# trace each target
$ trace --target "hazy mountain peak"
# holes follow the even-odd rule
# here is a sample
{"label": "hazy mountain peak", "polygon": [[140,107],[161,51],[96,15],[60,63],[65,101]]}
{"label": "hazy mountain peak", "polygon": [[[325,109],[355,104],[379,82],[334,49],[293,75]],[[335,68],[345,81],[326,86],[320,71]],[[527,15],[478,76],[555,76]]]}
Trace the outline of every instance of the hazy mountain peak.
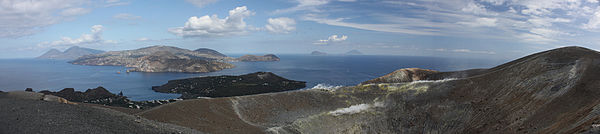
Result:
{"label": "hazy mountain peak", "polygon": [[362,55],[363,53],[357,50],[352,50],[345,53],[347,55]]}
{"label": "hazy mountain peak", "polygon": [[319,51],[313,51],[312,50],[311,55],[327,55],[327,53]]}
{"label": "hazy mountain peak", "polygon": [[207,48],[200,48],[193,51],[201,53],[206,53],[220,56],[225,57],[227,56],[215,50]]}
{"label": "hazy mountain peak", "polygon": [[41,59],[75,59],[85,55],[96,54],[103,53],[104,51],[87,48],[80,47],[76,46],[73,46],[62,52],[56,49],[52,49],[48,51],[42,55],[36,58]]}

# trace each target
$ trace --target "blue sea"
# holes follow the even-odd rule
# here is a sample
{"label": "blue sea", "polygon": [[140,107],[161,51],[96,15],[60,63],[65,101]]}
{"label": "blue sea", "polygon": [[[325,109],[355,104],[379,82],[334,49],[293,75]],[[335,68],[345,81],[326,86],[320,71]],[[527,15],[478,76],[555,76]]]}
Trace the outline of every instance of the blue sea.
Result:
{"label": "blue sea", "polygon": [[23,90],[27,88],[32,88],[36,91],[47,90],[58,91],[64,88],[74,88],[79,91],[102,86],[114,93],[122,92],[133,100],[149,100],[178,98],[180,94],[172,94],[158,93],[151,90],[151,86],[158,86],[166,83],[170,80],[205,76],[228,75],[238,75],[262,71],[272,72],[285,78],[307,82],[307,89],[319,84],[323,84],[335,86],[341,85],[346,86],[352,85],[381,76],[401,68],[422,68],[443,71],[452,71],[477,68],[490,68],[506,62],[506,60],[495,60],[425,57],[403,56],[379,56],[371,55],[349,56],[321,56],[299,55],[278,55],[282,61],[274,62],[233,62],[236,66],[235,68],[209,73],[146,73],[140,72],[124,73],[127,68],[116,66],[91,66],[73,65],[61,60],[17,59],[0,59],[0,90],[5,91]]}

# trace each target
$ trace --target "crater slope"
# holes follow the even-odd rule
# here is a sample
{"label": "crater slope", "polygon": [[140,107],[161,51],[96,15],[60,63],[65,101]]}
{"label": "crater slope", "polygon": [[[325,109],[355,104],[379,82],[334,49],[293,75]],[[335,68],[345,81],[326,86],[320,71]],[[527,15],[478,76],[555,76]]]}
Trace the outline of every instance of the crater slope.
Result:
{"label": "crater slope", "polygon": [[192,99],[159,106],[138,114],[148,119],[180,125],[211,133],[246,133],[250,132],[269,133],[598,133],[600,129],[600,69],[600,53],[581,47],[566,47],[533,54],[489,69],[481,69],[451,72],[442,72],[420,69],[406,69],[396,71],[388,75],[353,86],[336,88],[318,89],[210,99]]}

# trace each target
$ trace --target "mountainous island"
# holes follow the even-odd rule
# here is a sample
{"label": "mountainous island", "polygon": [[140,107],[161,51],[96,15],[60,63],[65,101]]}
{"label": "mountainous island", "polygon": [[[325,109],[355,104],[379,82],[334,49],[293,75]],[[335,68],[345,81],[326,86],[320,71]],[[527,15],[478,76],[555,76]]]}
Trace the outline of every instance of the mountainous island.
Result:
{"label": "mountainous island", "polygon": [[127,65],[129,67],[135,67],[128,71],[145,72],[184,72],[193,73],[212,72],[232,68],[235,66],[228,63],[198,58],[191,58],[183,56],[178,56],[170,52],[166,51],[160,51],[138,58],[138,61]]}
{"label": "mountainous island", "polygon": [[82,56],[70,62],[71,64],[86,65],[111,66],[125,66],[131,68],[130,71],[151,72],[191,72],[195,73],[202,72],[211,72],[235,67],[233,66],[235,65],[223,62],[225,61],[233,59],[213,50],[207,49],[199,49],[196,51],[168,46],[152,46],[150,47],[142,48],[134,50],[118,51],[113,51],[100,54]]}
{"label": "mountainous island", "polygon": [[56,49],[52,49],[48,51],[42,55],[36,58],[39,59],[52,59],[67,60],[71,60],[76,59],[82,56],[87,55],[104,53],[104,51],[87,48],[80,47],[76,46],[73,46],[62,52]]}
{"label": "mountainous island", "polygon": [[200,48],[193,51],[195,51],[195,52],[207,54],[212,55],[223,57],[227,57],[227,56],[215,50],[214,50],[207,48]]}
{"label": "mountainous island", "polygon": [[245,55],[238,58],[236,58],[236,60],[244,62],[249,62],[266,61],[279,61],[280,59],[280,58],[273,54],[267,54],[263,56],[251,55]]}
{"label": "mountainous island", "polygon": [[[337,87],[321,87],[305,90],[228,97],[191,99],[173,102],[133,113],[119,112],[109,106],[76,105],[47,97],[27,98],[32,93],[16,92],[0,92],[0,119],[0,133],[22,132],[31,133],[39,133],[45,131],[60,133],[88,132],[90,130],[107,131],[111,130],[122,133],[440,133],[600,133],[600,68],[600,52],[580,47],[566,47],[536,53],[492,68],[447,72],[414,68],[400,69],[384,76],[363,82],[355,86]],[[179,83],[193,83],[197,80],[182,80],[167,83],[165,88],[159,91],[176,92],[185,91],[189,88],[172,90],[168,88],[177,88]],[[215,82],[234,84],[233,79],[219,78]]]}
{"label": "mountainous island", "polygon": [[353,50],[349,51],[343,54],[348,55],[363,55],[363,53],[357,50]]}
{"label": "mountainous island", "polygon": [[311,55],[316,56],[320,56],[327,55],[327,53],[318,51],[313,51],[312,50]]}
{"label": "mountainous island", "polygon": [[188,99],[200,97],[221,97],[238,96],[255,94],[296,90],[306,87],[306,82],[289,80],[269,72],[257,72],[238,76],[215,76],[191,78],[176,80],[170,80],[168,83],[161,86],[156,86],[152,88],[155,91],[165,93],[179,93],[183,95],[179,98]]}
{"label": "mountainous island", "polygon": [[221,71],[219,70],[234,68],[234,65],[226,62],[244,62],[267,61],[280,61],[279,57],[272,54],[268,54],[263,56],[247,55],[237,58],[229,57],[217,51],[206,48],[201,48],[194,51],[170,46],[152,46],[133,50],[117,51],[112,51],[99,54],[89,55],[84,55],[68,63],[80,65],[109,66],[124,66],[130,68],[128,71],[146,72],[175,72],[198,73]]}

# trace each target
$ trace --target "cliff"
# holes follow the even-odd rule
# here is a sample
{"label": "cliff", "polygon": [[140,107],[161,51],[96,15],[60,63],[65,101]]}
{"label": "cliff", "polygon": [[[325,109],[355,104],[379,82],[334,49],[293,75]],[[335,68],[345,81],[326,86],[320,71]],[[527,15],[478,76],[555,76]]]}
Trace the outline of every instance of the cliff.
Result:
{"label": "cliff", "polygon": [[356,86],[322,89],[318,89],[222,98],[185,100],[160,106],[140,113],[142,117],[158,121],[176,124],[211,133],[441,133],[600,133],[600,76],[600,53],[582,47],[566,47],[533,54],[492,68],[451,72],[440,72],[422,69],[403,69],[382,77]]}
{"label": "cliff", "polygon": [[69,48],[63,52],[60,52],[60,51],[56,49],[52,49],[42,55],[36,58],[39,59],[55,59],[70,60],[78,58],[82,56],[87,55],[103,53],[104,51],[86,48],[75,46]]}

